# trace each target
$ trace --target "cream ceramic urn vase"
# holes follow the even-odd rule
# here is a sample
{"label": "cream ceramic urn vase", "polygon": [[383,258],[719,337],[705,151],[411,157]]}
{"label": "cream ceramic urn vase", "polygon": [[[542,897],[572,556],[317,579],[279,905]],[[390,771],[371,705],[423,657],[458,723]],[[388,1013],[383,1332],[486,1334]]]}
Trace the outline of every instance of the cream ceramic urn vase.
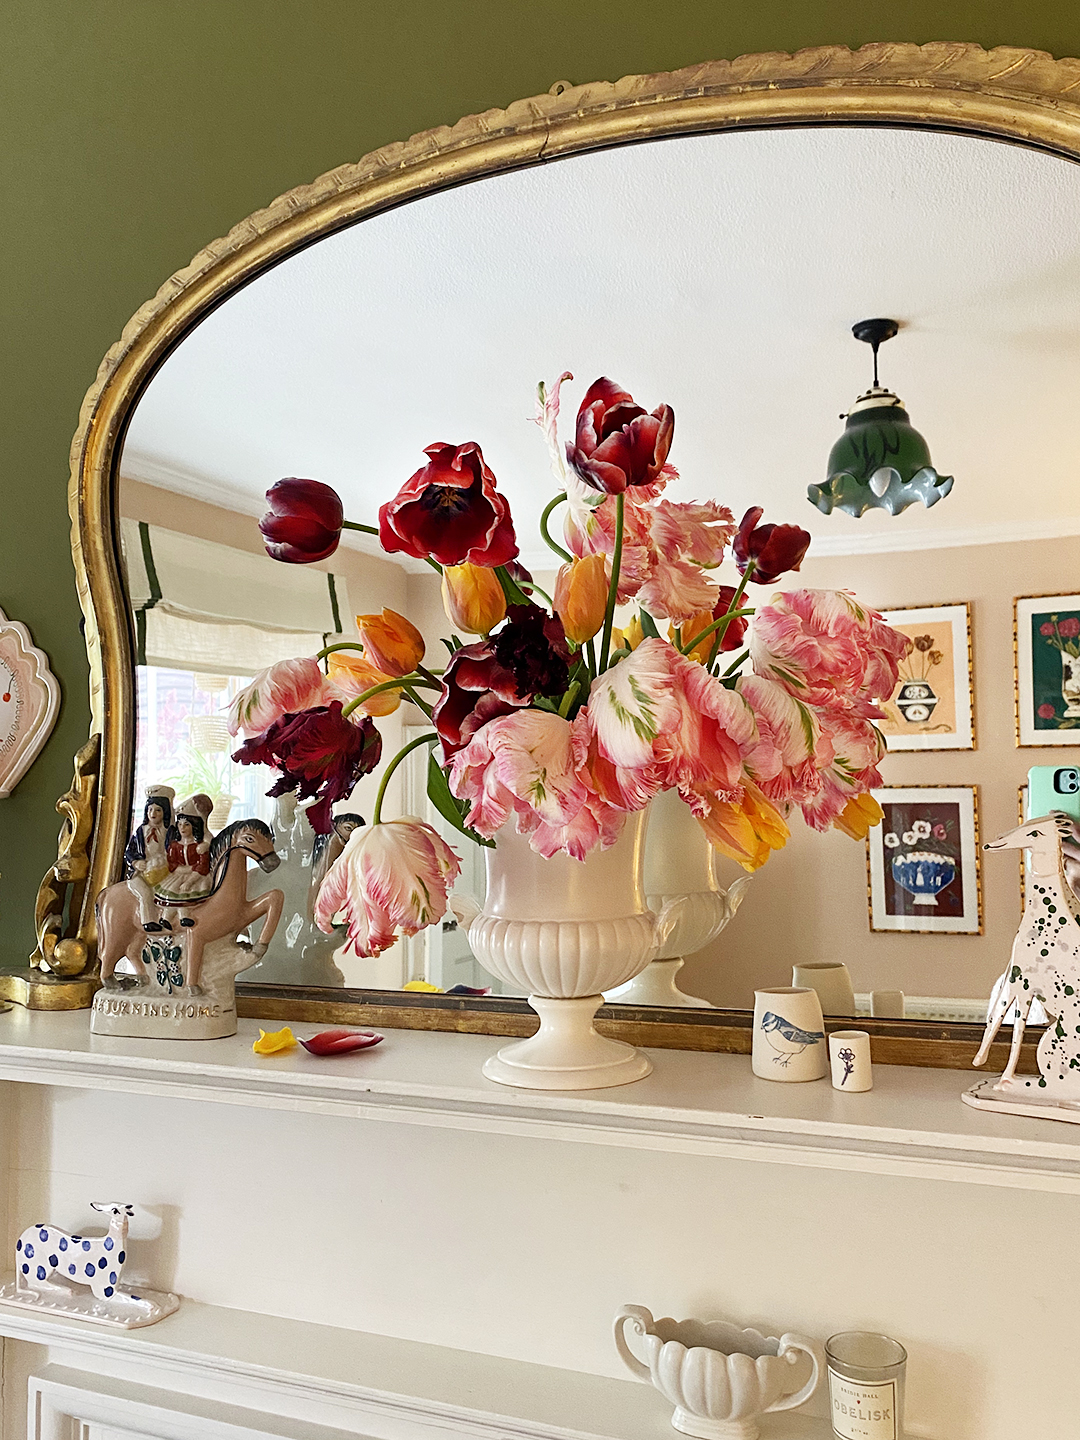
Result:
{"label": "cream ceramic urn vase", "polygon": [[652,960],[634,979],[605,994],[610,1002],[620,1004],[711,1008],[711,1002],[681,991],[676,980],[686,958],[710,944],[734,917],[752,877],[738,877],[726,891],[716,878],[716,854],[696,818],[674,789],[657,795],[649,805],[643,870],[647,904],[657,913],[667,911],[672,921]]}
{"label": "cream ceramic urn vase", "polygon": [[510,823],[497,834],[495,847],[487,852],[487,896],[482,910],[456,896],[451,906],[461,922],[468,925],[468,942],[481,966],[508,984],[527,993],[541,1025],[534,1037],[504,1047],[484,1065],[484,1075],[501,1083],[531,1089],[572,1090],[610,1087],[641,1079],[653,1068],[647,1057],[629,1045],[599,1036],[592,1023],[605,991],[631,979],[646,966],[666,936],[667,916],[658,920],[646,903],[642,882],[646,813],[629,816],[617,843],[607,850],[594,850],[582,862],[561,853],[545,860]]}

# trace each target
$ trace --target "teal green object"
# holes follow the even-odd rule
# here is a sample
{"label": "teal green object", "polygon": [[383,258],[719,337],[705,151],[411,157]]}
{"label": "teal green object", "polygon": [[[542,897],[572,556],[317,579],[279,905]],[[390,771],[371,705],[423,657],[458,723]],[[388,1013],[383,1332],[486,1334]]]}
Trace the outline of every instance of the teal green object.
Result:
{"label": "teal green object", "polygon": [[926,442],[913,426],[899,399],[889,391],[875,389],[860,397],[847,419],[845,430],[830,452],[826,483],[808,486],[808,500],[826,515],[838,508],[858,518],[869,508],[880,508],[895,516],[919,500],[929,508],[950,493],[954,482],[952,476],[941,476],[934,470]]}

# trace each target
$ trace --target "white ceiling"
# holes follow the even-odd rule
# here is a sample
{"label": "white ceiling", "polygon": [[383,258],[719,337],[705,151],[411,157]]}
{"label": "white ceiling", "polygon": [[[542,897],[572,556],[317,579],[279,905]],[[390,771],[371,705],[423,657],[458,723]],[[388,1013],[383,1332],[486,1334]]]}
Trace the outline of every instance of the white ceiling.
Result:
{"label": "white ceiling", "polygon": [[[137,408],[124,451],[123,473],[257,515],[266,488],[284,474],[317,477],[341,491],[350,518],[375,524],[378,508],[422,462],[427,443],[477,440],[510,501],[525,563],[550,564],[536,531],[536,516],[554,491],[542,435],[529,421],[536,382],[568,368],[563,433],[569,439],[578,401],[593,378],[606,372],[649,409],[668,401],[677,414],[672,459],[682,474],[670,498],[718,498],[737,513],[755,502],[775,521],[796,521],[812,531],[819,554],[1080,532],[1075,420],[1080,389],[1080,169],[1066,161],[989,141],[919,132],[849,128],[767,131],[668,140],[557,161],[424,199],[325,239],[251,284],[210,315],[164,364]],[[941,472],[956,475],[955,491],[932,511],[823,517],[805,499],[806,484],[821,479],[844,412],[870,379],[870,351],[850,338],[851,323],[872,315],[895,316],[906,328],[882,350],[881,379],[903,397]]]}

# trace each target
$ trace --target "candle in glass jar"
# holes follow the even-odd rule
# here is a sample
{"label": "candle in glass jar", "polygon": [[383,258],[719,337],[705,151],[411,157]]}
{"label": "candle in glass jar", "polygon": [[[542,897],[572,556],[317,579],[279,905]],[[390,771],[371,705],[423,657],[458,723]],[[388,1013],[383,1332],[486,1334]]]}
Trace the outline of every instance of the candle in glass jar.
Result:
{"label": "candle in glass jar", "polygon": [[868,1332],[851,1331],[835,1334],[826,1343],[829,1389],[830,1417],[834,1435],[843,1440],[902,1440],[905,1366],[907,1357],[904,1347],[887,1336]]}

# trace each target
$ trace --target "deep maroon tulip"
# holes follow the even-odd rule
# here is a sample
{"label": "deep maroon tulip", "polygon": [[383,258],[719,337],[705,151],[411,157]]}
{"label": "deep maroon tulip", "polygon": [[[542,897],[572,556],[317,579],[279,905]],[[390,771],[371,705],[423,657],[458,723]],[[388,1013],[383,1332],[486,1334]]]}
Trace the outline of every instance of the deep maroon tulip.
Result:
{"label": "deep maroon tulip", "polygon": [[425,448],[430,462],[415,473],[392,500],[380,508],[380,542],[387,553],[403,552],[419,559],[432,558],[445,567],[469,563],[490,568],[506,564],[519,553],[507,502],[497,491],[495,478],[475,441],[457,446],[441,443]]}
{"label": "deep maroon tulip", "polygon": [[569,665],[570,653],[561,619],[533,604],[508,606],[507,623],[491,638],[496,660],[513,674],[518,692],[548,697],[562,695],[569,683]]}
{"label": "deep maroon tulip", "polygon": [[274,559],[291,563],[308,563],[328,558],[338,547],[344,518],[341,499],[331,487],[317,480],[289,477],[276,482],[265,494],[270,507],[259,523],[267,552]]}
{"label": "deep maroon tulip", "polygon": [[743,517],[733,543],[733,553],[739,573],[745,574],[749,561],[753,560],[755,565],[750,577],[755,583],[772,584],[786,571],[798,571],[811,541],[811,535],[800,527],[787,524],[757,525],[763,511],[761,507],[750,507]]}
{"label": "deep maroon tulip", "polygon": [[349,1053],[376,1045],[383,1040],[384,1035],[371,1031],[354,1032],[345,1030],[332,1030],[319,1033],[307,1039],[300,1039],[299,1043],[310,1053],[317,1056],[329,1056]]}
{"label": "deep maroon tulip", "polygon": [[476,731],[489,720],[527,705],[533,694],[519,692],[513,672],[496,659],[492,642],[483,641],[463,647],[456,651],[442,677],[443,691],[433,709],[433,722],[441,740],[444,765],[460,749],[466,745]]}
{"label": "deep maroon tulip", "polygon": [[611,380],[603,377],[594,382],[581,402],[576,423],[576,441],[566,445],[567,460],[578,476],[593,488],[608,494],[620,494],[629,486],[648,485],[657,479],[667,459],[673,437],[674,413],[669,405],[661,405],[650,415]]}
{"label": "deep maroon tulip", "polygon": [[[720,645],[720,652],[733,651],[741,647],[747,628],[748,621],[746,616],[733,617],[729,622]],[[720,587],[718,600],[712,611],[712,619],[719,620],[730,611],[736,592],[734,587],[725,585]],[[712,636],[704,643],[711,649]]]}
{"label": "deep maroon tulip", "polygon": [[342,702],[332,700],[330,704],[283,716],[260,735],[249,740],[231,757],[239,764],[263,764],[277,770],[280,776],[268,793],[271,798],[295,790],[301,800],[319,796],[318,803],[305,812],[316,834],[328,834],[332,826],[332,805],[348,796],[360,778],[375,769],[381,756],[382,739],[370,717],[365,716],[359,724],[342,716]]}

